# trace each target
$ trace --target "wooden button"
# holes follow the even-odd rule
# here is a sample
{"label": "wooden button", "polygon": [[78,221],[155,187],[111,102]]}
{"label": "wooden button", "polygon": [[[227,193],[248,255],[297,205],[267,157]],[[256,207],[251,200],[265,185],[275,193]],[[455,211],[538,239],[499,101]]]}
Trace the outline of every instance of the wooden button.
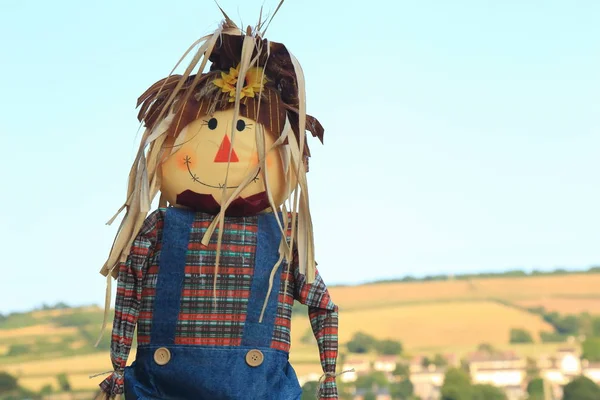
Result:
{"label": "wooden button", "polygon": [[264,361],[264,357],[263,353],[259,350],[254,349],[247,352],[246,357],[246,361],[248,365],[252,367],[256,367],[260,366],[263,362]]}
{"label": "wooden button", "polygon": [[165,365],[169,362],[171,358],[171,354],[169,350],[167,348],[161,347],[156,350],[154,354],[154,361],[159,365]]}

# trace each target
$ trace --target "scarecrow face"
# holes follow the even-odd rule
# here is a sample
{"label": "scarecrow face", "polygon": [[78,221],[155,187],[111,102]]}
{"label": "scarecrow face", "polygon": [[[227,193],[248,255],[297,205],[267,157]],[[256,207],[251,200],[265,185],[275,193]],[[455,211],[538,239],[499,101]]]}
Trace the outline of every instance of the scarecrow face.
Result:
{"label": "scarecrow face", "polygon": [[[181,132],[174,146],[175,151],[167,155],[162,164],[162,178],[161,191],[171,205],[177,204],[177,196],[187,190],[200,194],[212,195],[218,204],[222,204],[224,186],[228,197],[236,189],[258,164],[258,155],[256,141],[256,121],[240,116],[234,121],[234,109],[224,111],[217,111],[213,115],[201,117],[187,125]],[[266,162],[269,187],[277,206],[284,202],[285,182],[281,158],[278,148],[268,153]],[[241,193],[239,197],[246,198],[266,191],[262,172],[260,168],[251,182]],[[265,153],[271,147],[275,140],[274,136],[265,128]],[[231,137],[232,123],[235,131],[233,142]]]}

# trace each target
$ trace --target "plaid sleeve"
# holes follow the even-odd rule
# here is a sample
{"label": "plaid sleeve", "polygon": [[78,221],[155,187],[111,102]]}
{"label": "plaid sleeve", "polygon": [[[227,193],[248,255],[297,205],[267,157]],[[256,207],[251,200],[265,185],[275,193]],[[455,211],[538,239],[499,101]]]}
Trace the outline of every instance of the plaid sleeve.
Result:
{"label": "plaid sleeve", "polygon": [[138,316],[142,293],[142,283],[149,257],[156,242],[156,231],[158,212],[154,212],[146,219],[132,245],[127,261],[120,265],[116,298],[115,303],[115,313],[113,324],[111,346],[111,356],[114,372],[100,384],[100,388],[111,397],[122,394],[124,381],[123,375],[131,347]]}
{"label": "plaid sleeve", "polygon": [[338,351],[338,308],[332,301],[326,286],[317,270],[315,280],[312,284],[308,284],[304,275],[300,274],[296,265],[294,271],[296,285],[295,286],[295,299],[301,303],[308,306],[308,310],[311,326],[319,348],[321,364],[324,372],[327,376],[319,391],[320,394],[319,399],[338,399],[337,387],[335,380],[336,362]]}

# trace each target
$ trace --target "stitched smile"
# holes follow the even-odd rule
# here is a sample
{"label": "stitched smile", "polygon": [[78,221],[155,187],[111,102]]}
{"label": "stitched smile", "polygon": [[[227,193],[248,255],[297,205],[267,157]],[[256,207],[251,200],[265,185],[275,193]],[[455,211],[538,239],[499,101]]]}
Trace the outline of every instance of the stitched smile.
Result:
{"label": "stitched smile", "polygon": [[[191,170],[190,166],[191,162],[191,158],[186,155],[184,159],[185,164],[189,174],[194,182],[198,183],[205,186],[212,188],[223,189],[224,185],[220,183],[217,186],[208,184],[201,181],[195,173]],[[260,167],[252,180],[255,184],[259,180],[258,176],[261,170]],[[234,189],[239,187],[239,185],[235,186],[227,186],[226,189]]]}

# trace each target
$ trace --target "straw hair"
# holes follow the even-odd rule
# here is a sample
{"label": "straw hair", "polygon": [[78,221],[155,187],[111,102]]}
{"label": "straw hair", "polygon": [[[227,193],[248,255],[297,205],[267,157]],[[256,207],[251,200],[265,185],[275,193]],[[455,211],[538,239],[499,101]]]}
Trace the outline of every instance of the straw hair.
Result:
{"label": "straw hair", "polygon": [[[243,38],[239,66],[239,76],[245,76],[246,71],[260,63],[264,74],[267,69],[279,71],[272,58],[271,48],[276,48],[290,59],[293,66],[293,96],[282,95],[281,105],[275,108],[285,116],[280,132],[270,132],[278,138],[270,148],[266,148],[265,137],[267,128],[261,116],[266,112],[273,113],[271,97],[272,88],[266,88],[253,99],[257,103],[250,108],[247,98],[242,101],[241,94],[245,80],[238,79],[235,90],[234,121],[239,117],[242,104],[244,113],[251,109],[256,119],[256,142],[259,161],[257,167],[251,169],[238,187],[228,195],[226,191],[228,174],[225,179],[220,211],[214,218],[202,240],[207,246],[217,228],[217,253],[213,286],[215,301],[222,235],[227,208],[260,171],[271,210],[275,215],[282,237],[279,249],[280,257],[271,274],[271,286],[273,275],[284,259],[290,267],[296,249],[300,272],[306,275],[308,283],[314,282],[315,276],[314,242],[306,176],[309,152],[305,142],[307,128],[322,141],[323,129],[315,118],[306,115],[305,89],[303,72],[297,60],[283,45],[263,39],[260,30],[265,24],[261,19],[256,27],[242,32],[223,11],[225,21],[211,34],[198,39],[184,54],[167,77],[150,88],[139,99],[140,112],[139,117],[146,127],[136,156],[130,171],[125,202],[108,222],[109,226],[124,209],[125,214],[121,222],[108,257],[100,272],[107,277],[104,329],[110,304],[111,276],[117,278],[120,265],[126,261],[132,244],[150,210],[150,206],[161,188],[160,161],[176,150],[179,142],[178,134],[186,125],[185,114],[187,105],[194,99],[214,98],[205,111],[214,110],[222,96],[209,87],[211,72],[202,74],[214,54],[215,46],[223,41],[225,36]],[[267,155],[272,151],[279,151],[283,163],[287,200],[281,207],[275,203],[268,182]],[[180,76],[172,74],[191,53],[193,58]],[[232,149],[235,142],[236,131],[232,123],[231,137]],[[168,136],[175,136],[174,147],[166,145]],[[286,241],[287,229],[291,229],[291,241]],[[166,201],[161,197],[159,204],[165,207]],[[197,118],[202,110],[198,109],[195,113]]]}

